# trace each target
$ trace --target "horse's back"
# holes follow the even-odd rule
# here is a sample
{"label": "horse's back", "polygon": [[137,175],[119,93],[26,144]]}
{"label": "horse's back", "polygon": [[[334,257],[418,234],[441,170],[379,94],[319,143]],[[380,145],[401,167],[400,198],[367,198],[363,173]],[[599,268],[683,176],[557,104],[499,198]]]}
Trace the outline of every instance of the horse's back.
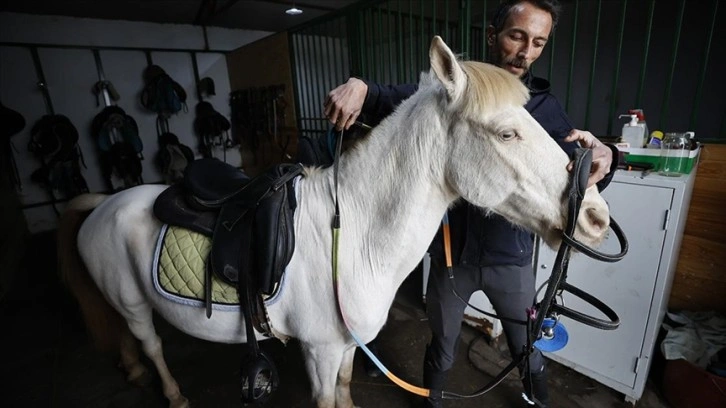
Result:
{"label": "horse's back", "polygon": [[158,185],[141,185],[117,193],[104,200],[89,216],[79,230],[78,241],[79,250],[91,273],[111,267],[120,269],[128,266],[129,261],[137,263],[143,263],[149,261],[154,249],[153,245],[161,225],[159,221],[153,216],[153,205],[156,198],[168,186]]}

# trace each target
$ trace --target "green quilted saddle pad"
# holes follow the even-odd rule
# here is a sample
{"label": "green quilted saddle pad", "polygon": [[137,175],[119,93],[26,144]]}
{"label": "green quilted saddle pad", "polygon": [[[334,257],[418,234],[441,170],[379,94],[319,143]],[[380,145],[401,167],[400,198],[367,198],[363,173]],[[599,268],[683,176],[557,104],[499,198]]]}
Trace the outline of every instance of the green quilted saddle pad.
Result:
{"label": "green quilted saddle pad", "polygon": [[[204,277],[206,264],[211,248],[211,239],[199,233],[180,227],[165,225],[161,233],[155,270],[154,274],[155,286],[166,296],[176,297],[176,300],[205,300],[204,287]],[[221,305],[239,305],[239,299],[236,286],[230,285],[212,274],[212,302]]]}

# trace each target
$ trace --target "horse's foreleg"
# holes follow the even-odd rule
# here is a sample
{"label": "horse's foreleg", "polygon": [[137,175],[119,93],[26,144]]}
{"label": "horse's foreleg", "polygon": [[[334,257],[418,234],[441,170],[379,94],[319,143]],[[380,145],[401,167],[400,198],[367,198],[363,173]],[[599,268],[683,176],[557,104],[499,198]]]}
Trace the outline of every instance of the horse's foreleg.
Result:
{"label": "horse's foreleg", "polygon": [[316,345],[302,344],[302,348],[305,359],[307,369],[311,383],[313,398],[316,400],[317,408],[336,408],[336,379],[344,352],[342,345]]}
{"label": "horse's foreleg", "polygon": [[338,377],[336,387],[336,408],[349,408],[354,407],[350,391],[350,384],[352,377],[354,357],[356,349],[356,347],[349,347],[343,354],[340,366],[338,372]]}
{"label": "horse's foreleg", "polygon": [[128,327],[125,327],[121,336],[120,345],[121,365],[127,373],[127,381],[138,386],[144,386],[150,383],[151,377],[146,367],[140,362],[139,355],[139,348],[137,339],[133,336]]}
{"label": "horse's foreleg", "polygon": [[154,364],[162,382],[163,392],[165,396],[170,402],[170,408],[189,408],[188,400],[181,394],[178,384],[171,374],[164,360],[161,341],[155,331],[151,317],[151,313],[149,313],[148,319],[129,321],[129,327],[134,336],[141,341],[143,351]]}

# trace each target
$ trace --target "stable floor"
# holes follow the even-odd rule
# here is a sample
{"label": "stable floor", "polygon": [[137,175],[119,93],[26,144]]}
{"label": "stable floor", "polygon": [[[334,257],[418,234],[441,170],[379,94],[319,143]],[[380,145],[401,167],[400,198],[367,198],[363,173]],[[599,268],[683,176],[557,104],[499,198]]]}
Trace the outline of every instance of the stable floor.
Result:
{"label": "stable floor", "polygon": [[[52,233],[33,236],[24,257],[23,267],[14,273],[10,289],[0,301],[4,348],[0,374],[3,381],[0,403],[2,407],[148,408],[168,406],[156,377],[144,388],[126,383],[116,355],[99,353],[91,347],[76,305],[56,279],[54,241]],[[214,344],[185,335],[158,318],[157,327],[162,340],[168,365],[193,407],[241,407],[239,385],[239,361],[243,348],[239,345]],[[389,320],[379,336],[379,357],[394,374],[414,384],[421,385],[422,360],[429,333],[421,297],[421,273],[414,273],[403,283],[389,316]],[[450,392],[470,393],[483,387],[508,361],[496,344],[489,344],[478,331],[465,325],[456,364],[450,377]],[[549,361],[552,407],[574,408],[581,407],[595,408],[630,407],[622,395],[572,370]],[[261,343],[261,347],[272,355],[280,373],[281,385],[265,407],[314,407],[310,397],[310,388],[299,347],[294,340],[285,345],[274,340]],[[351,388],[354,401],[360,408],[419,407],[420,398],[406,392],[383,377],[371,378],[366,375],[363,355],[360,349],[356,356],[353,381]],[[511,374],[505,381],[484,396],[465,400],[446,401],[444,407],[525,407],[519,381]],[[644,394],[637,404],[639,408],[669,407],[660,393],[656,364]]]}

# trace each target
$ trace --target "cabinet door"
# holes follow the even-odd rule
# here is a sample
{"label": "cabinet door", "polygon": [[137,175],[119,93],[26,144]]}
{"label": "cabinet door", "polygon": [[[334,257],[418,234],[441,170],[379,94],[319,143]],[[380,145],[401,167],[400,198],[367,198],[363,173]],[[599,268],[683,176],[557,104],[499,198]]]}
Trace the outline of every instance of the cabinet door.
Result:
{"label": "cabinet door", "polygon": [[[562,317],[561,321],[569,333],[569,341],[565,348],[557,352],[555,359],[591,377],[603,376],[630,388],[634,387],[638,357],[649,357],[652,350],[642,350],[647,321],[651,316],[651,305],[655,284],[661,264],[662,249],[665,237],[664,222],[673,198],[673,188],[668,188],[613,182],[602,194],[610,205],[611,214],[624,231],[629,242],[629,252],[620,262],[606,263],[594,260],[581,254],[573,254],[569,265],[567,281],[603,301],[618,314],[621,322],[618,329],[611,331],[600,330]],[[542,244],[537,264],[537,280],[540,285],[549,277],[556,253]],[[573,296],[565,294],[563,302],[566,306],[600,318],[605,318],[600,312]],[[599,250],[606,253],[616,253],[620,251],[616,236],[611,232]],[[544,295],[541,290],[539,300]]]}

